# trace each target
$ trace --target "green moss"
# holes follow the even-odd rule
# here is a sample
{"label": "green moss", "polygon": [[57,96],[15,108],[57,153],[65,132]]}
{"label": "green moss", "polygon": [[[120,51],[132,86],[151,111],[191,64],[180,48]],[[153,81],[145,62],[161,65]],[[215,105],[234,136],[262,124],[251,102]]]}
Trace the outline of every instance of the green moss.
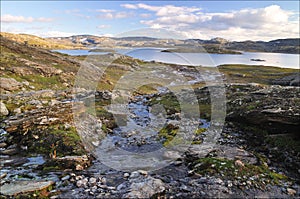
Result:
{"label": "green moss", "polygon": [[167,125],[160,130],[158,134],[159,138],[162,140],[163,144],[165,147],[170,145],[171,141],[173,143],[182,143],[182,140],[173,140],[175,136],[176,136],[179,129],[179,127],[177,127],[171,124],[169,124]]}
{"label": "green moss", "polygon": [[202,134],[203,133],[207,131],[207,129],[205,128],[199,128],[195,131],[195,135],[197,135],[197,136]]}
{"label": "green moss", "polygon": [[195,171],[202,175],[210,174],[208,175],[216,175],[225,179],[235,180],[238,179],[248,179],[254,176],[260,177],[254,181],[259,184],[264,180],[267,179],[273,184],[278,184],[282,180],[286,180],[287,178],[286,176],[270,171],[266,166],[262,165],[255,165],[244,163],[244,167],[239,167],[234,164],[235,161],[221,158],[201,158],[193,163]]}

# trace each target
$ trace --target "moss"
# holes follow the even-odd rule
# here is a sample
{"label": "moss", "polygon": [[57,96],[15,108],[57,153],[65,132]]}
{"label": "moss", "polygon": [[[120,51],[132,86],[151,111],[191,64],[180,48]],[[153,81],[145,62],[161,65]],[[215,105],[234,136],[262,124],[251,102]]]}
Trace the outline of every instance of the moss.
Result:
{"label": "moss", "polygon": [[261,184],[265,180],[269,180],[273,184],[278,184],[282,180],[287,180],[287,177],[281,174],[276,173],[269,170],[266,166],[262,165],[255,165],[244,163],[244,167],[238,167],[233,163],[236,161],[220,158],[201,158],[194,162],[193,167],[198,174],[204,175],[208,174],[212,175],[216,175],[222,178],[231,180],[242,179],[247,180],[251,177],[256,176],[260,177],[254,182]]}
{"label": "moss", "polygon": [[198,136],[207,131],[207,129],[205,128],[199,128],[195,131],[195,135]]}
{"label": "moss", "polygon": [[[81,141],[80,137],[77,132],[75,127],[73,127],[66,129],[63,128],[62,125],[55,125],[47,129],[40,131],[35,130],[34,133],[30,132],[28,134],[28,147],[29,145],[28,152],[31,153],[36,153],[43,154],[47,156],[55,156],[59,157],[69,155],[82,155],[86,153]],[[33,134],[38,135],[37,139],[33,137]]]}
{"label": "moss", "polygon": [[165,147],[170,145],[171,142],[176,143],[181,143],[181,140],[173,140],[175,136],[176,136],[179,129],[180,128],[171,124],[169,124],[165,126],[159,131],[158,135],[161,140],[162,140],[163,144]]}

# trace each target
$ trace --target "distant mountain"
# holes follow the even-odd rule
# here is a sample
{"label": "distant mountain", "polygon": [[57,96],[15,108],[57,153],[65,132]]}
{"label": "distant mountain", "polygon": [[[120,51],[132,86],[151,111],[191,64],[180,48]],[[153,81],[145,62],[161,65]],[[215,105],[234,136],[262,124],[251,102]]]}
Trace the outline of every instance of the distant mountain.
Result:
{"label": "distant mountain", "polygon": [[71,48],[116,48],[139,47],[156,47],[167,48],[169,52],[173,51],[180,52],[195,52],[200,50],[198,49],[204,49],[210,53],[238,53],[238,51],[263,52],[287,53],[296,54],[300,54],[300,38],[283,39],[279,39],[266,42],[264,41],[231,41],[221,38],[214,38],[210,40],[194,39],[178,40],[180,39],[165,39],[146,37],[124,37],[118,38],[88,35],[76,35],[68,37],[60,37],[42,38],[31,35],[17,34],[5,33],[1,33],[1,35],[10,39],[20,42],[25,42],[30,45],[33,45],[45,48],[55,49],[62,48],[60,49]]}

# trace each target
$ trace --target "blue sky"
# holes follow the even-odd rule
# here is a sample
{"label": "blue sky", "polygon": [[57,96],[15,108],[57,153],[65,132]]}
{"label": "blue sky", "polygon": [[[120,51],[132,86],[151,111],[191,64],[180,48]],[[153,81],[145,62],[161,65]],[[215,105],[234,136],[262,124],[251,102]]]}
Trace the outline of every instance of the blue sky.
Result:
{"label": "blue sky", "polygon": [[299,1],[226,1],[145,1],[141,2],[129,1],[48,1],[41,2],[37,1],[1,1],[1,31],[19,33],[27,33],[45,37],[50,36],[68,36],[78,34],[87,34],[111,36],[134,36],[136,35],[153,36],[153,32],[163,29],[172,31],[184,38],[194,38],[207,39],[215,37],[222,37],[231,40],[268,40],[280,38],[284,38],[299,37]]}

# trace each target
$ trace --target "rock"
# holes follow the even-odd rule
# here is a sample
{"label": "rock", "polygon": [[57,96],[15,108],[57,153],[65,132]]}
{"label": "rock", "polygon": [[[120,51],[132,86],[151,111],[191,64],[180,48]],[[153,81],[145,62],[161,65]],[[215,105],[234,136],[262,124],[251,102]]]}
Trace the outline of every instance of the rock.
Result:
{"label": "rock", "polygon": [[19,157],[21,158],[15,158],[4,160],[1,161],[1,163],[5,166],[19,166],[24,164],[28,162],[29,161],[28,159],[24,157]]}
{"label": "rock", "polygon": [[7,175],[7,173],[3,172],[5,173],[1,173],[0,175],[0,179],[2,179],[6,177]]}
{"label": "rock", "polygon": [[6,116],[10,113],[9,112],[5,104],[1,101],[0,104],[0,115],[2,116]]}
{"label": "rock", "polygon": [[3,184],[5,185],[1,186],[0,193],[4,195],[13,196],[15,196],[22,193],[26,193],[38,191],[45,189],[55,183],[52,181],[13,181],[8,184]]}
{"label": "rock", "polygon": [[95,186],[97,182],[97,179],[93,177],[92,176],[89,180],[90,187],[91,186]]}
{"label": "rock", "polygon": [[285,86],[300,86],[300,77],[299,73],[296,73],[294,74],[280,78],[272,81],[272,84],[280,85]]}
{"label": "rock", "polygon": [[82,180],[78,180],[76,183],[76,186],[79,187],[79,188],[84,186],[84,182]]}
{"label": "rock", "polygon": [[287,191],[288,195],[294,196],[296,194],[296,190],[289,188],[287,188]]}
{"label": "rock", "polygon": [[0,152],[1,155],[14,155],[18,153],[18,150],[15,148],[10,148],[12,149],[8,149],[1,151]]}
{"label": "rock", "polygon": [[128,173],[124,173],[123,177],[126,178],[127,178],[131,175]]}
{"label": "rock", "polygon": [[234,163],[236,167],[244,167],[244,163],[240,160],[236,160],[235,163]]}
{"label": "rock", "polygon": [[17,114],[20,114],[21,113],[21,109],[20,108],[16,108],[16,110],[15,108],[13,112]]}
{"label": "rock", "polygon": [[7,143],[3,142],[0,143],[0,148],[5,148],[7,145]]}
{"label": "rock", "polygon": [[1,85],[0,83],[0,88],[1,88],[8,91],[12,91],[17,90],[21,88],[23,84],[19,82],[12,78],[5,78],[1,77],[0,79]]}
{"label": "rock", "polygon": [[67,175],[62,178],[60,179],[63,181],[69,180],[70,179],[70,175]]}
{"label": "rock", "polygon": [[147,176],[148,174],[148,172],[144,170],[138,170],[138,172],[142,175]]}
{"label": "rock", "polygon": [[122,196],[125,198],[149,198],[154,195],[154,194],[163,192],[165,190],[165,186],[163,182],[159,179],[156,179],[152,177],[148,176],[147,178],[143,179],[140,181],[134,182],[130,185],[129,190],[129,192]]}
{"label": "rock", "polygon": [[137,171],[133,171],[135,172],[132,172],[129,178],[138,178],[140,175],[141,174]]}

